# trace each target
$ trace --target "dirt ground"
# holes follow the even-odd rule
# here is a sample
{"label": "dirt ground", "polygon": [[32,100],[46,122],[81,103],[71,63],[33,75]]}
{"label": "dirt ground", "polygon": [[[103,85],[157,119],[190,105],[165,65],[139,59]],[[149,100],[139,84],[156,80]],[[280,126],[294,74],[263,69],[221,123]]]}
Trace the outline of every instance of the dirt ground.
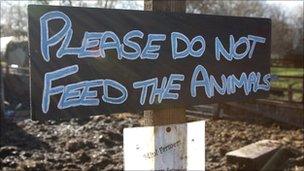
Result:
{"label": "dirt ground", "polygon": [[[122,146],[123,138],[122,134],[123,128],[140,126],[141,115],[119,114],[121,115],[97,116],[84,120],[73,119],[67,122],[60,122],[52,121],[42,122],[32,121],[28,119],[14,123],[2,125],[1,135],[0,162],[0,169],[3,170],[119,170],[123,169],[123,148]],[[304,130],[300,129],[284,127],[273,123],[257,121],[236,121],[224,119],[213,120],[209,118],[206,123],[206,170],[237,170],[238,166],[227,166],[225,154],[228,152],[263,139],[267,139],[278,140],[289,152],[287,161],[282,164],[284,170],[304,170],[304,161],[303,138]]]}

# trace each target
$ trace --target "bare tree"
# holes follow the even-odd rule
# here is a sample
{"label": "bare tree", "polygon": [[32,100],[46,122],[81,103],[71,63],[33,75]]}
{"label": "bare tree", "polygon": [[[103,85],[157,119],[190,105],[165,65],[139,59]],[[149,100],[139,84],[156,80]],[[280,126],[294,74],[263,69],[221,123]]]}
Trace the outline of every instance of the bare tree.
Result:
{"label": "bare tree", "polygon": [[[18,2],[14,1],[1,1],[1,21],[5,21],[0,25],[1,32],[1,36],[16,36],[18,37],[23,36],[27,36],[27,16],[26,5],[28,4],[19,4]],[[49,5],[57,1],[58,5],[74,6],[79,6],[83,7],[88,5],[88,3],[93,4],[94,7],[110,8],[114,8],[115,6],[118,2],[117,0],[102,0],[90,1],[80,0],[76,1],[68,0],[60,0],[56,1],[46,0],[35,0],[37,1],[27,2],[30,3],[45,5]]]}
{"label": "bare tree", "polygon": [[295,11],[294,9],[294,14],[293,14],[290,22],[293,31],[292,31],[291,35],[293,38],[292,45],[292,49],[290,49],[284,57],[284,58],[288,58],[295,61],[301,66],[303,67],[304,60],[303,57],[304,46],[303,25],[303,6],[299,6]]}
{"label": "bare tree", "polygon": [[16,37],[22,36],[26,36],[27,32],[27,19],[26,8],[27,7],[16,4],[11,4],[9,3],[5,5],[1,5],[1,21],[5,21],[5,25],[4,23],[1,27],[1,36],[18,36]]}
{"label": "bare tree", "polygon": [[107,8],[115,8],[113,7],[117,4],[117,0],[97,0],[96,5],[96,7]]}
{"label": "bare tree", "polygon": [[226,15],[239,16],[260,17],[264,15],[266,8],[264,4],[262,2],[258,1],[213,1],[205,0],[201,1],[189,0],[187,2],[187,12],[192,13],[212,14],[219,15]]}
{"label": "bare tree", "polygon": [[303,55],[303,40],[304,42],[303,29],[304,16],[303,11],[303,6],[299,6],[295,11],[294,15],[293,15],[291,23],[294,27],[295,28],[294,37],[296,38],[294,42],[294,48],[299,47],[300,47],[299,50],[301,50],[302,48],[302,53]]}
{"label": "bare tree", "polygon": [[49,1],[47,0],[37,0],[37,3],[43,5],[49,5]]}
{"label": "bare tree", "polygon": [[[278,6],[270,6],[261,1],[213,1],[205,0],[201,1],[189,0],[187,2],[187,12],[192,13],[201,13],[206,14],[225,15],[237,16],[258,17],[267,17],[272,19],[272,51],[273,57],[281,58],[285,57],[289,50],[295,48],[294,42],[296,39],[299,43],[298,37],[300,37],[301,43],[303,46],[303,7],[297,13],[298,17],[292,17],[295,20],[292,24],[288,21],[291,17],[287,17],[287,15],[284,11],[280,10]],[[294,34],[297,33],[297,35]]]}

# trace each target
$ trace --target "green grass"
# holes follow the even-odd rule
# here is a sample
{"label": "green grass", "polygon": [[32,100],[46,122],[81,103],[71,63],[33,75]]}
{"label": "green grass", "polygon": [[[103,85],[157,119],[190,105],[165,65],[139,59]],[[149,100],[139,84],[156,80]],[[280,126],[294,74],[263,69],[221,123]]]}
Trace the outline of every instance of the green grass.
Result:
{"label": "green grass", "polygon": [[[289,85],[292,85],[292,88],[299,89],[303,89],[303,80],[301,79],[280,78],[279,78],[279,80],[273,81],[272,80],[271,85],[272,87],[281,88],[288,88]],[[298,76],[303,77],[304,71],[304,69],[302,68],[281,68],[275,67],[270,69],[272,71],[270,71],[272,75],[285,76]]]}
{"label": "green grass", "polygon": [[[281,88],[288,88],[289,85],[292,85],[292,88],[299,89],[303,89],[303,80],[301,79],[279,78],[281,79],[272,82],[272,87]],[[276,68],[271,68],[271,73],[272,75],[285,76],[302,76],[303,78],[304,70],[303,68],[282,68],[274,67]]]}
{"label": "green grass", "polygon": [[[291,84],[293,89],[303,90],[303,79],[297,79],[283,78],[279,78],[279,80],[273,81],[271,83],[271,87],[278,88],[288,88]],[[296,76],[303,77],[304,73],[304,69],[302,68],[285,68],[273,67],[275,68],[271,68],[271,73],[272,75],[283,76]],[[293,95],[293,99],[296,101],[301,101],[303,94],[301,93],[294,93]],[[284,97],[274,97],[275,99],[282,98],[286,100],[287,100],[288,94],[287,96],[287,92],[284,92]]]}
{"label": "green grass", "polygon": [[304,74],[304,69],[302,68],[290,68],[276,67],[272,67],[271,70],[271,74],[286,76],[303,76]]}
{"label": "green grass", "polygon": [[301,80],[277,80],[279,81],[275,81],[271,82],[271,86],[273,87],[280,88],[288,88],[290,84],[291,86],[292,84],[292,88],[295,89],[302,89],[303,87],[303,81]]}
{"label": "green grass", "polygon": [[0,61],[1,63],[1,65],[6,65],[6,62],[2,61]]}

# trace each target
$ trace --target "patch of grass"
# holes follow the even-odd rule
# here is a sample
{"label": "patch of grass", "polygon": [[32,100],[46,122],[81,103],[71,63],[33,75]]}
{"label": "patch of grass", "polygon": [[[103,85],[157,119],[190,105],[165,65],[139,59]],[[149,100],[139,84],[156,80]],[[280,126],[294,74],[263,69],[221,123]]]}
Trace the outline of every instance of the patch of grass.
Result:
{"label": "patch of grass", "polygon": [[292,88],[295,89],[302,89],[303,87],[303,80],[301,79],[287,79],[283,78],[285,79],[280,79],[276,81],[272,81],[271,84],[272,87],[281,88],[288,88],[290,84],[291,86],[292,84]]}
{"label": "patch of grass", "polygon": [[280,77],[280,75],[283,76],[302,76],[303,78],[304,73],[304,69],[302,68],[290,68],[276,67],[272,67],[271,70],[271,74],[279,75]]}
{"label": "patch of grass", "polygon": [[5,66],[6,64],[6,62],[2,61],[0,61],[2,66]]}
{"label": "patch of grass", "polygon": [[[299,89],[303,89],[303,80],[301,79],[280,78],[279,78],[279,80],[273,81],[271,83],[272,87],[281,88],[288,88],[289,85],[292,85],[292,88]],[[303,77],[304,71],[304,69],[302,68],[288,68],[278,67],[275,67],[271,68],[271,73],[272,75],[285,76],[298,76]]]}
{"label": "patch of grass", "polygon": [[[291,86],[292,84],[292,89],[304,90],[303,89],[303,79],[281,78],[279,76],[279,79],[271,82],[271,87],[276,88],[288,88],[290,84]],[[271,73],[272,75],[283,76],[296,76],[303,77],[304,73],[304,69],[302,68],[288,68],[278,67],[275,67],[271,68]],[[296,101],[300,102],[302,100],[303,96],[303,94],[298,92],[294,92],[293,95],[293,100]],[[283,96],[281,97],[279,97],[272,95],[270,97],[275,99],[288,100],[288,96],[287,91],[285,91]]]}

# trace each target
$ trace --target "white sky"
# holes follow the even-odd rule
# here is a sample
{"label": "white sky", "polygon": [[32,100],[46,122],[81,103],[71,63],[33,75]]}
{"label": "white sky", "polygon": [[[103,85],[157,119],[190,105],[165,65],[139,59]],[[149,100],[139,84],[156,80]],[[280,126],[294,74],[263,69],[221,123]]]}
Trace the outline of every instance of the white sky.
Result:
{"label": "white sky", "polygon": [[[288,13],[298,12],[300,11],[295,11],[294,9],[301,7],[302,7],[300,13],[302,10],[302,14],[303,12],[304,1],[302,0],[266,0],[265,2],[270,5],[275,5],[279,6],[281,10],[283,10]],[[144,0],[119,0],[117,5],[114,7],[117,9],[126,9],[143,10],[144,8]],[[9,4],[16,4],[20,5],[25,6],[28,4],[32,4],[36,2],[35,1],[27,0],[10,0],[4,1],[0,0],[1,4],[1,8],[5,8],[8,7]],[[85,2],[89,5],[87,6],[91,6],[95,3],[94,0],[88,0]],[[50,2],[53,5],[58,5],[58,2],[60,2],[55,0]],[[5,21],[1,16],[1,23],[5,23]]]}
{"label": "white sky", "polygon": [[302,0],[269,0],[265,2],[270,5],[278,5],[281,9],[287,11],[285,12],[290,12],[294,10],[295,8],[302,7],[302,13],[303,11],[304,1]]}
{"label": "white sky", "polygon": [[304,1],[300,0],[269,0],[265,2],[269,4],[279,5],[283,7],[286,6],[284,7],[292,8],[303,5]]}
{"label": "white sky", "polygon": [[[265,2],[271,5],[279,5],[282,9],[286,9],[287,8],[289,10],[299,6],[303,6],[304,1],[302,0],[265,0]],[[30,3],[31,0],[9,0],[3,1],[1,0],[1,4],[5,4],[7,2],[15,4],[25,5],[29,3]],[[144,0],[129,0],[130,1],[135,1],[136,4],[138,4],[138,8],[143,8],[144,4]],[[116,8],[120,8],[124,6],[122,5],[128,1],[128,0],[120,0],[117,2],[121,2],[123,3],[118,3]],[[93,3],[91,2],[95,0],[87,0],[86,4],[87,3]],[[54,0],[52,4],[56,4],[56,0]]]}
{"label": "white sky", "polygon": [[[283,9],[287,7],[289,9],[287,10],[292,9],[298,6],[303,6],[304,1],[302,0],[265,0],[266,2],[267,3],[271,5],[278,5]],[[30,3],[31,0],[7,0],[5,1],[1,1],[1,4],[5,4],[7,2],[15,4],[27,5],[26,4]],[[135,1],[136,4],[138,4],[138,8],[143,8],[144,4],[144,0],[129,0],[130,1]],[[117,2],[122,2],[122,3],[118,3],[118,8],[121,7],[123,7],[123,3],[126,3],[128,0],[120,0]],[[87,3],[89,4],[91,0],[87,0],[86,4]],[[52,4],[56,4],[56,0],[54,0]]]}

